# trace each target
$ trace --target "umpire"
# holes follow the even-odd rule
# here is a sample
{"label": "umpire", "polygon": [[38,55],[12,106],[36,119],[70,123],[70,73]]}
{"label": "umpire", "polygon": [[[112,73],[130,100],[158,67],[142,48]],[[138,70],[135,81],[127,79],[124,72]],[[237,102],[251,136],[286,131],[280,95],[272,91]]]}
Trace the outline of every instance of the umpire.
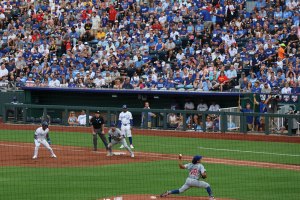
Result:
{"label": "umpire", "polygon": [[90,122],[92,125],[93,143],[94,147],[94,151],[97,151],[97,136],[98,134],[106,148],[107,151],[108,149],[108,145],[107,140],[105,136],[104,129],[104,120],[102,116],[100,116],[100,111],[96,111],[95,115],[91,118]]}

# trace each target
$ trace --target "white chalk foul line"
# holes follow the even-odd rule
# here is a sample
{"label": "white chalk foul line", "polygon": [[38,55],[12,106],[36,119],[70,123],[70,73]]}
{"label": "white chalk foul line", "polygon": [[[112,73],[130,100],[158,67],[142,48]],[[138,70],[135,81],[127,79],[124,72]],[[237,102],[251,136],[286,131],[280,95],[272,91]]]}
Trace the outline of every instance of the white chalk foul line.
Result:
{"label": "white chalk foul line", "polygon": [[[268,163],[252,161],[229,160],[225,159],[221,159],[207,158],[206,162],[209,163],[214,163],[230,165],[243,166],[248,166],[264,168],[268,166],[271,168],[280,169],[295,170],[299,171],[300,167],[298,166],[281,164],[273,163]],[[158,153],[142,152],[136,151],[134,152],[138,154],[137,155],[150,157],[152,158],[161,159],[174,160],[178,160],[178,158],[174,155],[164,154]],[[57,147],[51,147],[55,150],[67,151],[76,152],[87,152],[99,154],[106,154],[106,152],[101,152],[87,151],[87,149],[82,149],[82,147],[66,146],[64,147],[73,147],[71,148],[64,149]],[[6,144],[8,143],[1,144],[1,142],[0,141],[0,146],[8,147],[12,147],[33,148],[34,145],[29,143],[25,144],[26,143],[20,144]],[[125,154],[127,153],[118,151],[113,153],[115,153],[115,155],[127,155]],[[189,161],[192,157],[190,156],[186,156],[183,160],[185,161]]]}
{"label": "white chalk foul line", "polygon": [[270,155],[281,156],[298,157],[300,157],[300,155],[296,154],[285,154],[277,153],[265,152],[249,151],[240,150],[234,149],[223,149],[215,148],[201,147],[197,147],[200,149],[211,150],[216,151],[220,151],[235,152],[244,153],[261,154]]}

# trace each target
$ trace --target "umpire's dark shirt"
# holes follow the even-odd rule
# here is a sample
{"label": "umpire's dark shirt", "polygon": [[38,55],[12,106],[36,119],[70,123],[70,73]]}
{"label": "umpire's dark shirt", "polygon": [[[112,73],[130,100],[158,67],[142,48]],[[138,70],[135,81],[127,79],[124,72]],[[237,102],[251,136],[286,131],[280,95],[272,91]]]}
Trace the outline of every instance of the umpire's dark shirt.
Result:
{"label": "umpire's dark shirt", "polygon": [[100,116],[100,117],[93,116],[91,120],[91,123],[95,130],[96,129],[101,129],[102,125],[103,123],[104,125],[104,121],[103,117]]}

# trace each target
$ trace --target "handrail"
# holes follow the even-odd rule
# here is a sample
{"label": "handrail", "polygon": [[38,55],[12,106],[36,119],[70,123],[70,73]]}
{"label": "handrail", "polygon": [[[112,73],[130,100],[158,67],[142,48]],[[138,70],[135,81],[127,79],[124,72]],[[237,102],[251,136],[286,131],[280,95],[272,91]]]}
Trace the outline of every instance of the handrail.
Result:
{"label": "handrail", "polygon": [[[236,116],[240,117],[240,132],[247,133],[246,116],[261,117],[265,117],[266,121],[265,126],[265,134],[269,134],[269,119],[276,118],[284,118],[288,120],[289,127],[288,132],[289,135],[292,135],[292,131],[291,127],[293,119],[300,121],[300,114],[285,114],[263,113],[250,113],[236,112],[214,111],[207,111],[185,110],[159,109],[128,108],[133,113],[145,113],[145,120],[148,121],[148,112],[157,113],[162,113],[163,116],[165,116],[163,120],[163,128],[166,129],[167,127],[167,123],[166,116],[170,113],[180,113],[183,117],[183,129],[186,130],[187,126],[186,120],[189,115],[197,114],[202,116],[203,127],[203,131],[206,131],[205,123],[206,121],[206,115],[215,115],[219,116],[221,121],[220,128],[221,132],[227,132],[228,130],[227,123],[222,123],[227,121],[227,116]],[[23,108],[23,122],[26,123],[28,109],[43,109],[43,113],[47,113],[47,110],[52,109],[64,110],[66,114],[67,113],[72,110],[85,110],[87,117],[87,126],[89,126],[89,118],[90,113],[97,110],[104,111],[108,113],[108,121],[110,121],[110,114],[113,112],[121,112],[123,108],[109,107],[81,106],[74,106],[52,105],[47,105],[25,104],[17,104],[6,103],[4,106],[4,112],[3,114],[5,123],[7,120],[6,112],[8,108]],[[67,120],[68,116],[66,115],[63,120],[64,124],[67,125]],[[147,128],[145,125],[143,128]]]}

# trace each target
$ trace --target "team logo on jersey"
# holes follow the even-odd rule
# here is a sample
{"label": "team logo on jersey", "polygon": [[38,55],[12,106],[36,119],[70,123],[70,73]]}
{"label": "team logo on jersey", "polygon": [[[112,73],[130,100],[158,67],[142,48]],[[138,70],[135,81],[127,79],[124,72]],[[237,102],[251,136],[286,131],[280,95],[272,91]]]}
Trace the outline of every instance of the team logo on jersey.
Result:
{"label": "team logo on jersey", "polygon": [[293,102],[297,102],[298,100],[298,96],[296,95],[292,95],[291,98]]}
{"label": "team logo on jersey", "polygon": [[283,98],[285,102],[288,102],[290,100],[290,96],[288,95],[283,95]]}

